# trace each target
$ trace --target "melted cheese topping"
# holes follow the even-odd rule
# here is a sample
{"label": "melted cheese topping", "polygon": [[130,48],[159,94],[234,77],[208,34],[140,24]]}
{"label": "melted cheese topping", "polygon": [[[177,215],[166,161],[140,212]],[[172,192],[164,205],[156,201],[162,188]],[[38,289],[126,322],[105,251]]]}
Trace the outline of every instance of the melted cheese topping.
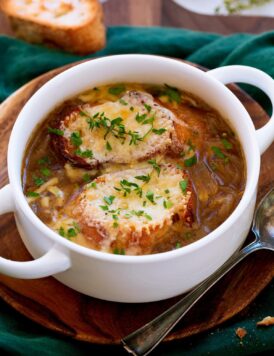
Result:
{"label": "melted cheese topping", "polygon": [[[86,158],[87,163],[92,163],[94,159],[102,163],[112,161],[119,163],[128,163],[141,158],[148,157],[157,152],[164,152],[171,144],[171,135],[174,130],[173,123],[174,116],[172,112],[155,103],[151,95],[142,92],[130,91],[120,99],[114,102],[109,101],[93,107],[88,104],[82,106],[80,113],[72,113],[71,117],[65,119],[60,128],[64,131],[64,137],[69,140],[74,131],[81,134],[82,143],[79,148],[83,151],[91,150],[93,154],[93,158]],[[108,128],[103,127],[102,121],[107,118],[107,125],[110,126],[111,121],[120,118],[121,123],[116,125],[113,130],[108,132]],[[99,123],[99,127],[90,128],[88,121]],[[118,133],[122,124],[124,126],[125,134]],[[133,142],[133,135],[137,135],[137,139]],[[137,118],[143,115],[145,115],[143,120]]]}
{"label": "melted cheese topping", "polygon": [[[102,249],[106,250],[110,247],[112,240],[129,238],[133,234],[139,236],[145,233],[149,234],[166,226],[173,224],[172,217],[176,214],[184,216],[191,192],[183,192],[180,186],[180,182],[184,179],[182,171],[170,165],[161,166],[160,174],[154,169],[150,167],[139,169],[131,169],[101,176],[92,183],[87,185],[80,196],[80,202],[78,206],[73,209],[73,215],[81,217],[81,224],[96,228],[104,238]],[[139,177],[149,177],[149,181],[145,182]]]}
{"label": "melted cheese topping", "polygon": [[14,8],[16,12],[23,16],[27,16],[31,17],[48,22],[52,22],[64,25],[76,25],[81,23],[88,18],[88,9],[87,2],[82,0],[14,0]]}

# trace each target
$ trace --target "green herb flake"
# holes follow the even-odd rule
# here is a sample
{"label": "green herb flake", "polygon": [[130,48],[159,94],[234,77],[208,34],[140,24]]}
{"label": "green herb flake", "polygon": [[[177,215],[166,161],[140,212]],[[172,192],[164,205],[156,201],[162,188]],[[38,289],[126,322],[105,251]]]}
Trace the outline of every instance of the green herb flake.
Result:
{"label": "green herb flake", "polygon": [[145,207],[147,202],[145,201],[143,201],[142,206]]}
{"label": "green herb flake", "polygon": [[149,182],[150,180],[150,175],[149,174],[147,175],[135,176],[135,179],[140,180],[144,182]]}
{"label": "green herb flake", "polygon": [[151,106],[145,103],[144,104],[145,109],[146,108],[148,112],[150,112],[152,108]]}
{"label": "green herb flake", "polygon": [[104,206],[100,205],[100,208],[104,211],[108,211],[108,206]]}
{"label": "green herb flake", "polygon": [[170,192],[169,189],[166,189],[164,192],[167,194],[171,193]]}
{"label": "green herb flake", "polygon": [[174,102],[179,103],[181,102],[181,96],[179,90],[177,88],[170,86],[167,84],[165,84],[165,89],[163,93],[161,94],[169,96],[168,97],[170,102],[176,101]]}
{"label": "green herb flake", "polygon": [[45,182],[45,180],[39,177],[33,177],[34,184],[39,187],[40,186],[42,186]]}
{"label": "green herb flake", "polygon": [[182,165],[178,164],[176,164],[176,168],[182,170],[183,169]]}
{"label": "green herb flake", "polygon": [[189,158],[184,160],[184,163],[185,167],[191,167],[197,163],[197,157],[195,153],[194,155]]}
{"label": "green herb flake", "polygon": [[152,165],[152,166],[156,171],[158,173],[158,177],[160,175],[160,171],[161,169],[159,165],[157,163],[155,159],[151,159],[153,160],[149,160],[148,163]]}
{"label": "green herb flake", "polygon": [[186,194],[187,190],[188,183],[188,179],[185,179],[181,181],[180,180],[179,185],[183,193]]}
{"label": "green herb flake", "polygon": [[65,231],[63,227],[60,227],[58,231],[59,235],[63,237],[65,237]]}
{"label": "green herb flake", "polygon": [[42,174],[43,175],[47,177],[48,177],[52,174],[51,173],[50,169],[44,167],[40,169],[40,171]]}
{"label": "green herb flake", "polygon": [[130,111],[134,111],[134,107],[132,105],[130,108]]}
{"label": "green herb flake", "polygon": [[125,86],[122,84],[117,85],[113,86],[108,89],[108,93],[109,93],[116,96],[120,95],[120,94],[126,90]]}
{"label": "green herb flake", "polygon": [[173,205],[173,203],[169,200],[164,200],[163,203],[164,208],[166,209],[170,209]]}
{"label": "green herb flake", "polygon": [[50,164],[50,160],[48,156],[46,156],[41,158],[37,161],[39,165],[43,165]]}
{"label": "green herb flake", "polygon": [[85,183],[87,183],[91,181],[91,176],[87,173],[85,173],[82,178]]}
{"label": "green herb flake", "polygon": [[113,227],[116,228],[120,227],[119,226],[119,223],[116,221],[113,222]]}
{"label": "green herb flake", "polygon": [[176,242],[175,249],[181,248],[181,243],[180,242]]}
{"label": "green herb flake", "polygon": [[153,128],[152,131],[154,133],[158,135],[162,135],[165,131],[166,133],[166,129],[164,128],[157,129]]}
{"label": "green herb flake", "polygon": [[125,106],[129,104],[125,101],[126,100],[121,99],[119,101],[121,104]]}
{"label": "green herb flake", "polygon": [[36,192],[30,191],[26,193],[26,196],[29,197],[40,197],[40,194]]}
{"label": "green herb flake", "polygon": [[48,127],[48,132],[59,136],[63,136],[64,135],[64,131],[60,130],[60,129]]}
{"label": "green herb flake", "polygon": [[135,120],[139,123],[141,123],[146,119],[147,115],[147,114],[140,115],[138,112],[135,117]]}
{"label": "green herb flake", "polygon": [[212,146],[211,149],[214,153],[216,156],[217,157],[222,159],[226,159],[227,156],[222,152],[220,148],[216,146]]}
{"label": "green herb flake", "polygon": [[151,221],[152,219],[152,217],[150,215],[145,213],[144,216],[145,218]]}
{"label": "green herb flake", "polygon": [[150,191],[149,190],[146,194],[146,198],[152,203],[155,204],[154,199],[154,193]]}
{"label": "green herb flake", "polygon": [[93,158],[93,154],[92,150],[89,150],[81,151],[81,149],[77,149],[75,152],[76,155],[83,158]]}
{"label": "green herb flake", "polygon": [[114,254],[121,255],[125,255],[125,249],[121,248],[116,248],[118,247],[114,248],[113,253]]}
{"label": "green herb flake", "polygon": [[81,136],[79,131],[76,131],[72,133],[70,137],[70,141],[75,147],[79,147],[82,143],[82,141]]}
{"label": "green herb flake", "polygon": [[106,195],[104,198],[103,198],[105,202],[109,205],[111,205],[113,202],[115,198],[115,196],[111,196],[113,195],[107,197]]}
{"label": "green herb flake", "polygon": [[107,151],[112,151],[112,147],[108,141],[106,143],[106,147]]}
{"label": "green herb flake", "polygon": [[77,233],[75,229],[73,228],[69,228],[67,232],[67,237],[70,238],[77,236]]}
{"label": "green herb flake", "polygon": [[233,146],[229,141],[225,139],[221,139],[221,141],[225,149],[229,150],[233,148]]}
{"label": "green herb flake", "polygon": [[91,182],[90,187],[94,189],[98,188],[97,187],[97,183],[95,182]]}

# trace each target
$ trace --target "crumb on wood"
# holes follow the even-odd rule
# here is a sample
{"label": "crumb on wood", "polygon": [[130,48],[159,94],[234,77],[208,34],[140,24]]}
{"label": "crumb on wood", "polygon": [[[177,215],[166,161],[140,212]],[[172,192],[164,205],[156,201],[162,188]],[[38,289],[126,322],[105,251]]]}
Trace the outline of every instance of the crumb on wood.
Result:
{"label": "crumb on wood", "polygon": [[274,325],[274,317],[270,316],[266,316],[268,317],[263,318],[261,321],[257,322],[257,326],[269,326]]}
{"label": "crumb on wood", "polygon": [[237,328],[235,332],[238,337],[242,340],[247,334],[247,330],[244,328],[238,327],[240,328]]}

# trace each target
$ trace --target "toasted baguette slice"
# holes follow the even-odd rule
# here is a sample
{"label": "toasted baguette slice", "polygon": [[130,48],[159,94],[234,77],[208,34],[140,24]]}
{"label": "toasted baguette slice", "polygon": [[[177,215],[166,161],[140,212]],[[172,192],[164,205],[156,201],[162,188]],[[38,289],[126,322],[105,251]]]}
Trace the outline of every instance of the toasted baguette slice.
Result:
{"label": "toasted baguette slice", "polygon": [[29,42],[34,43],[43,43],[57,46],[59,48],[71,52],[82,54],[87,54],[101,49],[105,44],[105,28],[102,20],[103,16],[102,8],[98,0],[1,0],[0,5],[0,10],[4,12],[9,17],[13,29],[16,36]]}
{"label": "toasted baguette slice", "polygon": [[160,167],[160,173],[152,167],[133,169],[106,174],[98,177],[92,183],[87,185],[77,198],[71,202],[70,210],[72,217],[79,225],[82,232],[93,242],[97,249],[110,252],[117,248],[133,254],[140,254],[149,253],[153,250],[153,246],[165,239],[165,235],[171,225],[180,220],[191,226],[192,220],[192,194],[191,187],[186,173],[171,164],[165,164]]}
{"label": "toasted baguette slice", "polygon": [[164,153],[172,146],[172,138],[175,134],[173,124],[173,113],[169,110],[156,103],[151,95],[140,91],[129,91],[121,98],[115,102],[109,101],[99,105],[93,106],[89,104],[80,105],[72,108],[66,107],[57,120],[56,127],[63,136],[53,134],[53,142],[58,151],[67,159],[76,165],[91,169],[92,168],[106,162],[121,163],[129,163],[146,159],[158,153]]}

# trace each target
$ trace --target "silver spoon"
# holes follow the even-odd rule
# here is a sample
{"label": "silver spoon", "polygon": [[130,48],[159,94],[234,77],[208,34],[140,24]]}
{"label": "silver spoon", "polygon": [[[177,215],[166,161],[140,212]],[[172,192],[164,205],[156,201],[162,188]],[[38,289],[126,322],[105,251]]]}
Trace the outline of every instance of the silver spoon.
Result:
{"label": "silver spoon", "polygon": [[241,250],[236,252],[214,273],[200,284],[173,306],[150,322],[121,340],[123,346],[127,352],[137,356],[144,355],[148,355],[163,339],[182,318],[197,302],[209,289],[237,264],[252,252],[263,249],[274,251],[274,188],[262,199],[255,212],[253,223],[252,230],[256,237],[255,241],[245,247]]}

